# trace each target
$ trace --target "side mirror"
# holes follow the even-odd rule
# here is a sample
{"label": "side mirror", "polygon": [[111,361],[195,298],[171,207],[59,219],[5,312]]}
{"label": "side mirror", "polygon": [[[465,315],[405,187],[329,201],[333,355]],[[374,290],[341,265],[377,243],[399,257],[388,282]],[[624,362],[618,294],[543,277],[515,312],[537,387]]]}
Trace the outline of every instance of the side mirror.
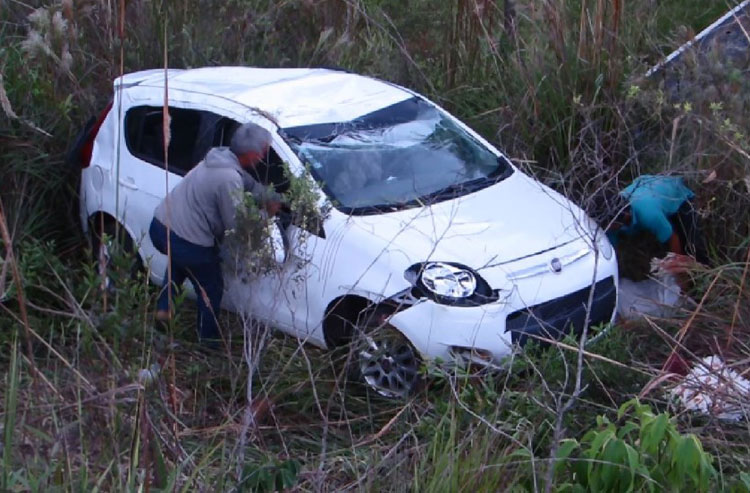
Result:
{"label": "side mirror", "polygon": [[289,226],[293,225],[323,239],[327,238],[326,237],[322,219],[319,216],[305,220],[301,217],[290,210],[287,206],[283,206],[282,210],[278,215],[278,219],[281,226],[285,231]]}

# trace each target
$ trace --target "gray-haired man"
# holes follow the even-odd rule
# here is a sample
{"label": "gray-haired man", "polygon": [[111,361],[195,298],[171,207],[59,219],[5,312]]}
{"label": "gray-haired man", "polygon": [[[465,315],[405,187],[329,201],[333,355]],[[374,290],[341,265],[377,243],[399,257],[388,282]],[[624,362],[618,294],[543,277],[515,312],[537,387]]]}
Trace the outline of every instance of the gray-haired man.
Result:
{"label": "gray-haired man", "polygon": [[[278,195],[253,179],[247,172],[267,156],[271,140],[269,132],[256,124],[248,123],[238,127],[231,140],[230,147],[218,147],[210,150],[202,162],[195,166],[156,208],[149,232],[152,243],[163,254],[167,254],[168,231],[166,225],[170,226],[169,233],[172,291],[183,283],[186,278],[190,280],[197,294],[199,336],[203,339],[215,339],[219,337],[217,318],[223,291],[223,283],[218,246],[226,231],[234,228],[236,207],[243,190],[250,192],[263,204],[270,215],[278,214],[281,204]],[[164,276],[165,286],[158,299],[156,317],[160,321],[168,320],[170,313],[170,301],[166,284],[169,268]]]}

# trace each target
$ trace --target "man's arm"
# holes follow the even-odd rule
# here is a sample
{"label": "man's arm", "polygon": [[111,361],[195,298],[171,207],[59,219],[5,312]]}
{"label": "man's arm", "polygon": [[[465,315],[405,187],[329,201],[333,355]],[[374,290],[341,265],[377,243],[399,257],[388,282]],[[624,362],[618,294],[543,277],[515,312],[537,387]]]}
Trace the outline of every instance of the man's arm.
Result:
{"label": "man's arm", "polygon": [[272,187],[266,186],[256,181],[249,173],[242,171],[242,184],[245,191],[250,193],[258,202],[260,204],[264,206],[269,215],[274,216],[279,212],[282,202],[282,197],[272,189]]}
{"label": "man's arm", "polygon": [[677,233],[673,232],[668,241],[668,250],[672,252],[677,254],[684,255],[685,254],[683,246]]}
{"label": "man's arm", "polygon": [[653,234],[659,242],[666,245],[670,251],[677,253],[682,253],[682,246],[680,240],[666,215],[659,209],[652,207],[633,207],[633,209],[641,228]]}
{"label": "man's arm", "polygon": [[663,264],[673,275],[682,292],[688,292],[691,286],[689,272],[691,268],[695,266],[695,261],[692,257],[685,255],[683,247],[678,235],[673,232],[668,242],[668,247],[669,251],[675,254],[674,256],[668,256]]}

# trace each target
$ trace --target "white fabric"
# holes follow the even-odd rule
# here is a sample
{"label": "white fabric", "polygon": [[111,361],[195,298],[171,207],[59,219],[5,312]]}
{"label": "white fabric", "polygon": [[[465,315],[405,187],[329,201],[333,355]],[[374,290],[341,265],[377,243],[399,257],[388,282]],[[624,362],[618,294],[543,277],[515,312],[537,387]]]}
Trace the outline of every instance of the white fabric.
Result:
{"label": "white fabric", "polygon": [[722,420],[735,421],[742,419],[750,406],[750,382],[736,371],[729,368],[718,355],[702,358],[672,391],[672,395],[678,399],[686,409],[708,415],[712,415]]}

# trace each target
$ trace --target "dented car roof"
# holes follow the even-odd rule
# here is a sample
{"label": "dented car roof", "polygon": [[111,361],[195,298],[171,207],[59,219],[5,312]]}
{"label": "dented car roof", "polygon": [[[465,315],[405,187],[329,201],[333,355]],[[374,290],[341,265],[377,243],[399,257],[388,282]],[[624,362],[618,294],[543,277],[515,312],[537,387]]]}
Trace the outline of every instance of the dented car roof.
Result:
{"label": "dented car roof", "polygon": [[[166,71],[169,89],[195,93],[217,95],[252,108],[259,109],[271,115],[281,127],[348,121],[381,108],[412,97],[412,93],[395,85],[368,77],[330,69],[278,69],[242,67],[207,67],[194,69],[170,69]],[[165,69],[154,69],[130,73],[115,80],[115,88],[126,89],[133,86],[164,87]]]}

